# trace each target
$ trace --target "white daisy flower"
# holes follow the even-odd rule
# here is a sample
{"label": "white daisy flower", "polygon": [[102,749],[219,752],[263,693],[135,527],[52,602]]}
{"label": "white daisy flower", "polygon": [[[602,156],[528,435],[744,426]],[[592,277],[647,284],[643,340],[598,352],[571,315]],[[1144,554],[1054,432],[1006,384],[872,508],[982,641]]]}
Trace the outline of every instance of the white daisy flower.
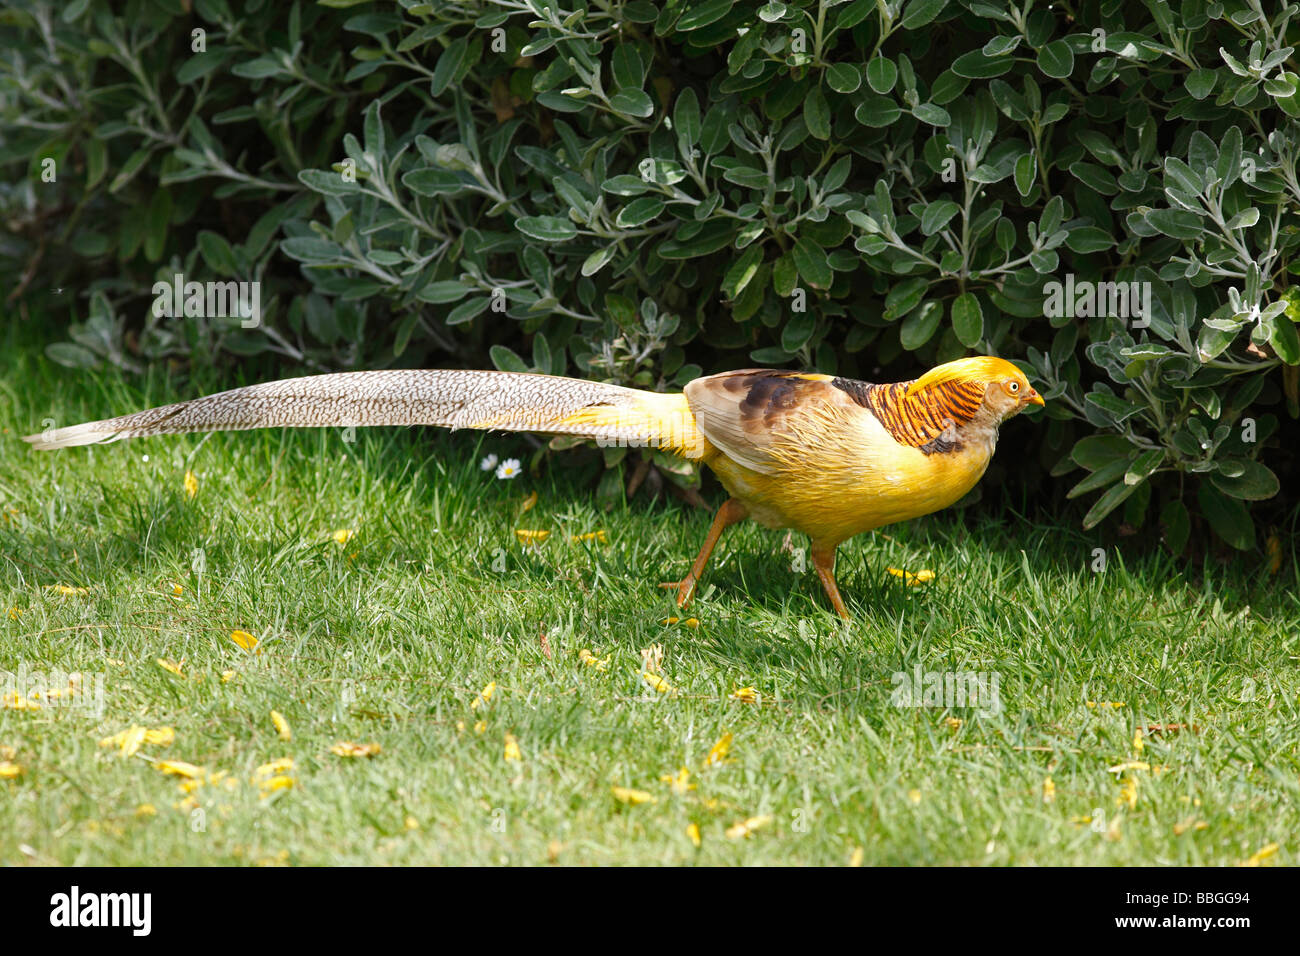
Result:
{"label": "white daisy flower", "polygon": [[503,480],[509,480],[518,476],[521,472],[520,461],[512,458],[505,461],[498,466],[496,470],[496,478]]}
{"label": "white daisy flower", "polygon": [[498,463],[498,456],[494,454],[490,454],[480,461],[480,469],[483,471],[490,471],[496,467]]}

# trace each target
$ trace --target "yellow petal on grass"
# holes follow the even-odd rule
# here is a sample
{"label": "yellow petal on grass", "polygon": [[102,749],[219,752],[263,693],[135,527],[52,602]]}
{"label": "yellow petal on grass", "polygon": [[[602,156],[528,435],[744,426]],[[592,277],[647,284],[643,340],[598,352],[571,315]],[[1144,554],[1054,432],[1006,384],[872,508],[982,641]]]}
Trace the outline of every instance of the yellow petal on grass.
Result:
{"label": "yellow petal on grass", "polygon": [[23,768],[17,764],[8,760],[0,761],[0,779],[14,779],[23,774]]}
{"label": "yellow petal on grass", "polygon": [[856,847],[852,852],[848,864],[850,867],[857,868],[862,866],[864,861],[865,855],[862,847]]}
{"label": "yellow petal on grass", "polygon": [[702,841],[700,829],[697,823],[693,822],[686,827],[686,835],[693,845],[697,848],[701,847]]}
{"label": "yellow petal on grass", "polygon": [[1091,709],[1115,709],[1127,706],[1125,702],[1103,701],[1086,701],[1086,706]]}
{"label": "yellow petal on grass", "polygon": [[1050,775],[1044,779],[1042,786],[1042,800],[1045,804],[1054,802],[1056,794],[1056,786]]}
{"label": "yellow petal on grass", "polygon": [[154,768],[166,774],[178,776],[188,779],[201,779],[205,772],[203,768],[184,761],[161,760],[153,763]]}
{"label": "yellow petal on grass", "polygon": [[475,723],[473,729],[475,733],[481,735],[486,731],[487,724],[485,720],[480,720]]}
{"label": "yellow petal on grass", "polygon": [[1130,774],[1123,779],[1120,793],[1116,799],[1117,805],[1126,806],[1131,811],[1136,809],[1138,798],[1138,779]]}
{"label": "yellow petal on grass", "polygon": [[171,586],[172,588],[172,595],[177,597],[181,596],[184,592],[183,586],[178,583],[173,582]]}
{"label": "yellow petal on grass", "polygon": [[672,616],[661,620],[661,624],[666,626],[675,625],[679,623],[683,626],[693,629],[698,629],[700,626],[700,621],[694,617],[683,619],[678,617]]}
{"label": "yellow petal on grass", "polygon": [[1190,817],[1189,819],[1176,823],[1173,828],[1174,836],[1180,836],[1189,830],[1194,831],[1204,830],[1208,828],[1208,823]]}
{"label": "yellow petal on grass", "polygon": [[138,806],[135,811],[136,818],[145,818],[157,815],[157,808],[152,804],[145,803]]}
{"label": "yellow petal on grass", "polygon": [[642,676],[644,682],[659,694],[669,694],[673,692],[674,688],[662,677],[649,671],[643,671]]}
{"label": "yellow petal on grass", "polygon": [[505,761],[510,762],[518,762],[522,761],[522,754],[516,737],[512,734],[506,733],[504,741],[504,751],[503,756]]}
{"label": "yellow petal on grass", "polygon": [[889,567],[887,569],[890,574],[896,577],[903,579],[907,585],[912,586],[920,584],[928,583],[934,579],[935,575],[933,571],[928,569],[919,571],[915,573],[909,572],[905,570]]}
{"label": "yellow petal on grass", "polygon": [[170,660],[157,657],[156,661],[159,666],[166,671],[182,678],[185,678],[182,668],[184,661],[179,664]]}
{"label": "yellow petal on grass", "polygon": [[769,815],[765,815],[750,818],[734,824],[724,832],[727,837],[734,840],[749,837],[758,830],[767,826],[775,819]]}
{"label": "yellow petal on grass", "polygon": [[286,775],[277,775],[264,780],[259,783],[259,788],[261,792],[261,797],[266,798],[276,792],[283,790],[290,789],[295,785],[295,779]]}
{"label": "yellow petal on grass", "polygon": [[270,718],[281,740],[288,741],[292,739],[292,731],[289,723],[285,717],[277,711],[273,709],[270,713]]}
{"label": "yellow petal on grass", "polygon": [[18,620],[25,611],[17,606],[11,606],[8,611],[8,617],[12,620]]}
{"label": "yellow petal on grass", "polygon": [[593,541],[602,544],[608,544],[608,536],[606,530],[598,530],[598,531],[572,535],[571,540],[576,543],[592,542]]}
{"label": "yellow petal on grass", "polygon": [[737,700],[744,703],[756,703],[758,699],[758,693],[754,687],[750,686],[736,689],[730,694],[730,698]]}
{"label": "yellow petal on grass", "polygon": [[1269,843],[1253,854],[1245,861],[1239,864],[1241,867],[1258,867],[1266,864],[1269,859],[1278,853],[1280,846],[1276,843]]}
{"label": "yellow petal on grass", "polygon": [[293,769],[295,764],[292,757],[286,756],[271,761],[256,768],[254,772],[254,778],[262,778],[286,773],[288,771]]}
{"label": "yellow petal on grass", "polygon": [[62,596],[84,595],[89,593],[89,587],[76,587],[59,584],[45,586],[47,591],[51,589]]}
{"label": "yellow petal on grass", "polygon": [[381,751],[380,745],[375,743],[360,744],[349,741],[341,741],[330,747],[330,752],[340,757],[351,758],[373,757]]}
{"label": "yellow petal on grass", "polygon": [[242,649],[249,651],[255,651],[261,653],[257,649],[260,642],[255,636],[244,630],[236,629],[231,632],[229,639]]}
{"label": "yellow petal on grass", "polygon": [[730,750],[733,739],[732,733],[724,732],[711,748],[704,761],[703,766],[708,767],[718,765],[724,762]]}
{"label": "yellow petal on grass", "polygon": [[129,728],[118,733],[101,739],[98,743],[101,748],[117,747],[122,757],[132,757],[140,748],[144,744],[147,730],[144,726],[133,725]]}
{"label": "yellow petal on grass", "polygon": [[236,676],[236,670],[224,670],[221,674],[221,679],[222,683],[227,683]]}
{"label": "yellow petal on grass", "polygon": [[521,544],[527,545],[532,544],[539,544],[545,541],[551,534],[550,530],[516,529],[514,533]]}
{"label": "yellow petal on grass", "polygon": [[593,668],[599,671],[606,671],[611,657],[599,658],[589,649],[584,648],[578,651],[578,658],[585,666]]}
{"label": "yellow petal on grass", "polygon": [[683,767],[675,774],[662,774],[659,779],[663,782],[668,784],[673,792],[679,794],[684,794],[696,788],[696,784],[690,782],[691,773],[688,768]]}
{"label": "yellow petal on grass", "polygon": [[521,514],[526,513],[532,509],[537,503],[539,499],[538,491],[534,490],[523,501],[520,512]]}
{"label": "yellow petal on grass", "polygon": [[657,798],[648,792],[636,789],[614,786],[610,788],[612,794],[619,802],[633,806],[645,803],[657,803]]}
{"label": "yellow petal on grass", "polygon": [[496,690],[496,686],[495,682],[489,682],[479,693],[475,700],[471,702],[471,709],[474,710],[489,703]]}
{"label": "yellow petal on grass", "polygon": [[199,483],[197,478],[192,471],[188,470],[184,473],[183,485],[187,498],[192,499],[197,495],[199,488]]}
{"label": "yellow petal on grass", "polygon": [[206,781],[208,785],[220,787],[228,791],[238,789],[240,782],[239,778],[224,770],[220,770],[209,774]]}
{"label": "yellow petal on grass", "polygon": [[331,535],[332,540],[340,546],[346,545],[355,535],[355,530],[343,528],[335,530]]}
{"label": "yellow petal on grass", "polygon": [[913,805],[919,805],[922,799],[922,792],[918,789],[914,788],[907,791],[907,801]]}

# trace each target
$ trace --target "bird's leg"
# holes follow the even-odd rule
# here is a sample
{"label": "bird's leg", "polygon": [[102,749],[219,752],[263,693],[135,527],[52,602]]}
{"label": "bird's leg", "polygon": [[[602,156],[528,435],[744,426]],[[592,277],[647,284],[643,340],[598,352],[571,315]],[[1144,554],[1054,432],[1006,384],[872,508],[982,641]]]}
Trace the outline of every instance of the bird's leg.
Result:
{"label": "bird's leg", "polygon": [[814,567],[829,598],[833,607],[842,619],[847,620],[851,619],[840,593],[833,572],[837,545],[826,546],[813,543],[811,550],[811,556]]}
{"label": "bird's leg", "polygon": [[685,607],[690,601],[697,583],[723,531],[729,526],[747,517],[748,511],[741,502],[733,498],[725,502],[717,511],[705,540],[687,576],[680,581],[664,583],[661,587],[676,589],[677,606]]}

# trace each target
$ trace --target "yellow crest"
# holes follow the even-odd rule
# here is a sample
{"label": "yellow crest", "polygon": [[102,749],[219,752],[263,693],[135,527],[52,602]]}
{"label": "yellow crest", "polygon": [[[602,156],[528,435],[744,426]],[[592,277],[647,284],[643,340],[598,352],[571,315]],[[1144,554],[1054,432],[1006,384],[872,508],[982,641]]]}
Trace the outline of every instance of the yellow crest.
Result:
{"label": "yellow crest", "polygon": [[1001,379],[1012,379],[1025,382],[1024,375],[1016,366],[1007,360],[991,356],[971,356],[949,362],[932,369],[911,383],[906,394],[912,396],[923,390],[948,382],[978,382],[983,384]]}

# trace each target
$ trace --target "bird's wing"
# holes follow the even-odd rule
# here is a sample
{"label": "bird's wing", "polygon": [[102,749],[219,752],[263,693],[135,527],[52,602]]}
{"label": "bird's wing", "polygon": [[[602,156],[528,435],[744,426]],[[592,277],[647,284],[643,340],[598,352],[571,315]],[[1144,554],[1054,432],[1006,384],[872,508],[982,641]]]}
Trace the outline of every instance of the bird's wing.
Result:
{"label": "bird's wing", "polygon": [[785,371],[752,369],[729,372],[697,379],[683,389],[700,432],[724,455],[739,464],[762,474],[775,474],[799,452],[813,452],[821,442],[840,423],[863,411],[844,390],[836,387],[832,376]]}

